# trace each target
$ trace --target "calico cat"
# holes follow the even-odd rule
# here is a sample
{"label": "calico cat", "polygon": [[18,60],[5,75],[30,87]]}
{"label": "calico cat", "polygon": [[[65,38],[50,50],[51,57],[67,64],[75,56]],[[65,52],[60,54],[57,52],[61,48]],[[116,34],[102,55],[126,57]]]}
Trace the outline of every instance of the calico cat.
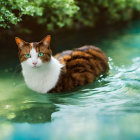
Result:
{"label": "calico cat", "polygon": [[47,35],[42,41],[38,42],[34,42],[32,43],[26,42],[21,39],[17,37],[15,39],[18,46],[19,52],[19,58],[21,63],[22,69],[22,73],[24,77],[25,82],[29,88],[35,91],[40,93],[63,92],[69,91],[73,89],[78,86],[85,85],[85,84],[93,82],[100,74],[105,73],[108,69],[108,59],[101,49],[98,48],[93,46],[85,46],[72,50],[65,51],[54,56],[52,56],[52,52],[50,48],[50,44],[51,36]]}

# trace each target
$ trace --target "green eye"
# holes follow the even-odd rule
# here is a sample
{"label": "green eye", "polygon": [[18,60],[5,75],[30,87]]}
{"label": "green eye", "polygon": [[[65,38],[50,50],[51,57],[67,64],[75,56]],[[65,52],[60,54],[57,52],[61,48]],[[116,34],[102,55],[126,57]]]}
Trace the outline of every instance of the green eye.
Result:
{"label": "green eye", "polygon": [[32,56],[30,54],[26,54],[26,57],[29,58]]}
{"label": "green eye", "polygon": [[41,51],[38,55],[40,57],[42,57],[44,55]]}

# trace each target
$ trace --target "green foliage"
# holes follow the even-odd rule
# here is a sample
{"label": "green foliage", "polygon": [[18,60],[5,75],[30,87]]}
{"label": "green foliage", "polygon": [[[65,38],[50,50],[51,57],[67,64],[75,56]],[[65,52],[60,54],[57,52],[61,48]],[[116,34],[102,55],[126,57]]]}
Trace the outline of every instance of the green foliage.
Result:
{"label": "green foliage", "polygon": [[136,11],[139,12],[140,12],[140,0],[85,0],[76,0],[77,2],[77,4],[80,8],[80,12],[76,16],[77,21],[84,25],[89,26],[94,26],[98,21],[98,23],[102,22],[107,23],[113,23],[119,21],[125,21],[130,20],[133,16],[133,15]]}
{"label": "green foliage", "polygon": [[21,21],[23,16],[30,16],[35,17],[38,24],[46,24],[48,30],[52,30],[56,28],[69,27],[71,27],[75,25],[89,26],[93,26],[100,22],[109,23],[113,23],[119,21],[125,21],[130,20],[133,16],[135,12],[140,12],[140,0],[0,0],[0,27],[5,27],[3,28],[9,27],[13,24],[17,25],[16,24]]}
{"label": "green foliage", "polygon": [[41,16],[43,14],[43,10],[42,7],[38,7],[33,1],[31,2],[27,0],[0,0],[0,26],[3,27],[10,27],[11,24],[16,24],[23,19],[20,18],[24,15],[37,16]]}
{"label": "green foliage", "polygon": [[74,0],[4,0],[0,0],[0,26],[5,28],[6,27],[10,27],[11,24],[16,24],[20,21],[22,20],[22,16],[24,15],[33,16],[37,18],[38,23],[43,24],[43,23],[47,23],[47,27],[51,30],[55,27],[53,26],[56,25],[60,27],[62,27],[65,25],[71,25],[71,21],[72,16],[76,13],[79,8],[76,6]]}
{"label": "green foliage", "polygon": [[47,28],[48,30],[52,30],[57,27],[62,28],[60,27],[67,26],[71,26],[73,21],[73,18],[74,14],[78,12],[79,8],[80,7],[77,7],[74,1],[75,0],[38,0],[37,4],[44,9],[43,14],[43,16],[42,17],[38,17],[37,19],[38,23],[42,24],[46,23]]}

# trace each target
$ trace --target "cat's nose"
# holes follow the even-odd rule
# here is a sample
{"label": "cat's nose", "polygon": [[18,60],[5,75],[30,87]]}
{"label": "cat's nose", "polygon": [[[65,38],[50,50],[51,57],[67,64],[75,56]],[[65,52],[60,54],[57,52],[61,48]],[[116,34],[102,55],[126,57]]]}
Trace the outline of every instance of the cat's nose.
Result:
{"label": "cat's nose", "polygon": [[37,62],[34,62],[31,64],[36,65],[37,65]]}

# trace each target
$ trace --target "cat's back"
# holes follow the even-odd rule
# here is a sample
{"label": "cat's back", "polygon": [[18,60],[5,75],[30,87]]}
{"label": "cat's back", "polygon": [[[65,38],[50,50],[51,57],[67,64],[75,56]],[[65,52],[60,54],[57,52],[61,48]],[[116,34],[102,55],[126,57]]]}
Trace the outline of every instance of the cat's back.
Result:
{"label": "cat's back", "polygon": [[106,72],[108,69],[108,59],[102,50],[94,46],[86,45],[85,46],[72,50],[63,51],[63,52],[56,55],[55,56],[60,62],[61,63],[65,65],[61,76],[60,77],[59,81],[54,90],[55,92],[55,90],[60,92],[61,91],[67,91],[72,89],[75,87],[86,84],[86,83],[90,83],[94,81],[96,77],[97,77],[102,73]]}
{"label": "cat's back", "polygon": [[[108,68],[108,59],[105,54],[101,49],[94,46],[88,45],[84,45],[86,46],[83,46],[79,48],[73,49],[75,50],[70,50],[64,51],[61,53],[55,55],[55,59],[56,58],[62,63],[66,65],[67,70],[70,70],[77,69],[78,72],[78,68],[81,67],[81,70],[84,69],[82,70],[87,69],[85,70],[90,71],[90,69],[95,69],[96,76],[97,75],[101,72],[105,72]],[[89,68],[86,67],[90,66],[89,67]]]}

